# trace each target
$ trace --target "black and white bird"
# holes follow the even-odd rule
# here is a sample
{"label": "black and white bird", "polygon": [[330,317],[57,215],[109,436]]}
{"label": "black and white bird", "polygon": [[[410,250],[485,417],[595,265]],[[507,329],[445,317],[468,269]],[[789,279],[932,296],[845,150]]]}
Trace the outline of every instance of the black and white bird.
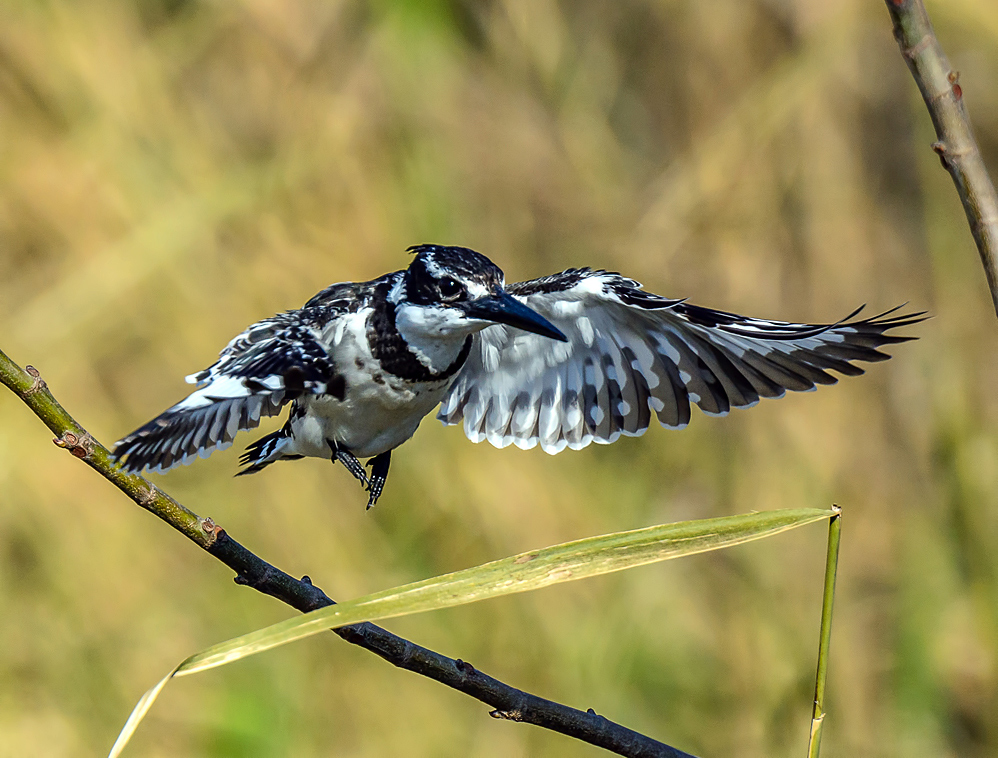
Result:
{"label": "black and white bird", "polygon": [[[254,473],[279,460],[316,457],[340,461],[369,490],[369,508],[377,501],[385,484],[392,450],[411,438],[424,417],[439,406],[437,417],[447,425],[463,422],[465,434],[474,442],[487,440],[497,447],[541,448],[551,454],[644,433],[655,415],[666,428],[680,429],[690,421],[692,401],[710,416],[757,404],[759,400],[838,381],[829,370],[851,376],[864,373],[855,363],[889,359],[878,347],[914,339],[888,332],[923,320],[921,313],[895,315],[897,308],[871,318],[854,320],[859,310],[833,324],[803,324],[748,318],[645,292],[639,283],[614,272],[581,268],[507,286],[503,272],[485,256],[466,248],[419,244],[408,268],[367,282],[334,284],[311,298],[305,306],[255,323],[230,342],[213,365],[186,378],[197,390],[117,443],[114,453],[126,470],[162,472],[229,446],[236,434],[291,406],[285,426],[251,444],[241,459],[243,474]],[[357,459],[369,457],[370,477]]]}

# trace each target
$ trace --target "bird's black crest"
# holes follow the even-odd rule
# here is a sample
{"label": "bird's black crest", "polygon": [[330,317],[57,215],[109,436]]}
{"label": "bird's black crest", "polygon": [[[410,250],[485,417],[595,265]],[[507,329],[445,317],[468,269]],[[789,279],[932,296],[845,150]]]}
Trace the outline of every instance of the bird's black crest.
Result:
{"label": "bird's black crest", "polygon": [[471,249],[462,247],[424,244],[411,247],[407,250],[416,256],[406,271],[406,296],[409,301],[416,304],[431,304],[440,302],[439,282],[444,278],[451,278],[463,283],[476,282],[494,291],[502,286],[504,279],[503,271],[485,256]]}

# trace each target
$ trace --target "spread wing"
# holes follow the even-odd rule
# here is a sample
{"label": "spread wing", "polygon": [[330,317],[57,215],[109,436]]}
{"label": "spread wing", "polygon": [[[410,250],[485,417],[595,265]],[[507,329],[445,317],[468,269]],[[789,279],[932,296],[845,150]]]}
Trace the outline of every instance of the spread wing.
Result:
{"label": "spread wing", "polygon": [[914,338],[887,334],[891,330],[924,320],[922,314],[894,315],[896,309],[868,319],[854,319],[859,310],[835,324],[801,324],[750,318],[696,306],[643,291],[638,283],[617,274],[586,269],[576,269],[507,287],[512,295],[559,327],[569,339],[564,343],[500,325],[487,326],[476,339],[468,360],[441,405],[438,416],[446,425],[463,422],[466,435],[473,441],[489,440],[496,448],[513,444],[525,449],[540,445],[548,454],[617,440],[621,434],[638,436],[648,428],[653,413],[666,428],[682,428],[689,422],[691,401],[709,415],[725,415],[733,408],[750,407],[764,397],[781,397],[787,390],[806,391],[838,380],[830,371],[852,376],[864,373],[854,362],[877,362],[891,357],[877,348]]}
{"label": "spread wing", "polygon": [[237,432],[258,427],[261,417],[277,415],[285,403],[304,393],[336,393],[337,374],[335,365],[321,339],[322,328],[343,310],[336,304],[292,311],[258,322],[233,339],[221,353],[218,361],[207,369],[186,378],[199,389],[117,443],[113,452],[127,471],[139,471],[147,467],[153,471],[162,472],[229,446]]}

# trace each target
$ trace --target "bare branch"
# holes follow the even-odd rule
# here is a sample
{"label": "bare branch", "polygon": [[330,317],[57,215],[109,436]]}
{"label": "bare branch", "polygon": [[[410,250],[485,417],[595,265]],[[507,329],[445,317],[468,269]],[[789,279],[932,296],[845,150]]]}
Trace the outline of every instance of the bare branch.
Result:
{"label": "bare branch", "polygon": [[936,37],[922,0],[885,0],[894,26],[894,33],[904,58],[920,90],[930,114],[938,140],[932,147],[951,176],[961,200],[984,267],[995,310],[998,316],[998,195],[988,173],[976,143],[965,107],[958,72],[953,71]]}
{"label": "bare branch", "polygon": [[[142,477],[124,472],[114,462],[108,450],[83,429],[56,400],[36,369],[28,365],[24,371],[0,351],[0,381],[18,395],[56,436],[55,444],[71,452],[134,500],[237,573],[234,581],[276,598],[304,613],[334,602],[306,576],[298,580],[266,562],[234,540],[209,518],[201,518]],[[479,671],[459,659],[453,659],[413,643],[369,622],[331,630],[345,640],[368,650],[396,666],[428,677],[492,706],[492,717],[532,724],[561,733],[624,756],[636,758],[694,758],[688,754],[615,723],[590,711],[582,711],[521,691]]]}

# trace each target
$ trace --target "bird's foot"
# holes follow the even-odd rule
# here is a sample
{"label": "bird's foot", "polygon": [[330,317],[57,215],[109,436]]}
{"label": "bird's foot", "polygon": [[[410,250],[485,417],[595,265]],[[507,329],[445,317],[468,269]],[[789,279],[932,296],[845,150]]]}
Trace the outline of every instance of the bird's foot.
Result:
{"label": "bird's foot", "polygon": [[370,481],[368,487],[370,495],[367,507],[368,510],[375,505],[381,494],[385,485],[389,469],[390,463],[391,451],[389,450],[376,456],[369,461],[367,465],[371,467]]}
{"label": "bird's foot", "polygon": [[369,487],[369,481],[363,466],[360,462],[354,455],[331,440],[326,440],[333,451],[332,461],[338,461],[365,487]]}

